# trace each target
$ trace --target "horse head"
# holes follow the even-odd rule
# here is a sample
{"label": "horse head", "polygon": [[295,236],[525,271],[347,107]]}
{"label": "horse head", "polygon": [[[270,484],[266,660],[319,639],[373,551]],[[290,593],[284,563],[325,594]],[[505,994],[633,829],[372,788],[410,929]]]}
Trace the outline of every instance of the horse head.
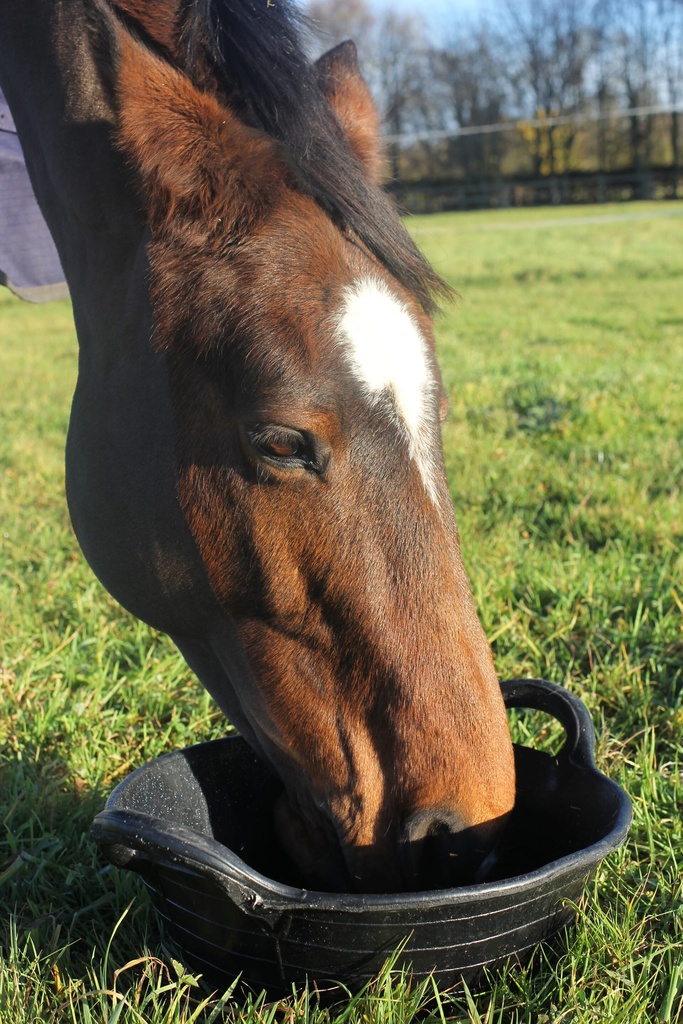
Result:
{"label": "horse head", "polygon": [[[115,143],[142,211],[144,255],[129,286],[148,303],[152,333],[137,332],[167,376],[174,486],[155,496],[191,535],[207,594],[205,615],[167,556],[152,607],[133,572],[114,591],[136,614],[168,630],[197,674],[257,751],[272,763],[285,785],[276,813],[279,835],[310,886],[385,891],[471,881],[499,834],[514,803],[513,757],[502,696],[463,565],[445,471],[440,430],[448,404],[434,354],[432,319],[440,281],[415,247],[380,185],[379,120],[349,43],[310,64],[300,54],[285,4],[269,5],[250,28],[254,4],[216,5],[214,29],[187,19],[190,6],[118,0],[117,13],[103,0],[92,0],[93,53],[112,96]],[[155,473],[155,453],[130,445],[138,479]],[[89,438],[73,442],[74,479]],[[132,336],[143,299],[128,299]],[[108,559],[113,579],[121,549]],[[222,25],[222,54],[212,39]]]}

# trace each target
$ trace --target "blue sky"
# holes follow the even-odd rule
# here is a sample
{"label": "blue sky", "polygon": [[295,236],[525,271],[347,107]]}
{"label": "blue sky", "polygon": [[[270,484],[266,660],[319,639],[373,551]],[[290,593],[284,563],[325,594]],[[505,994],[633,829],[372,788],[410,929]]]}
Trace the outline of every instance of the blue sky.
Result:
{"label": "blue sky", "polygon": [[393,9],[401,13],[416,13],[420,15],[433,34],[438,35],[440,27],[448,32],[457,24],[459,19],[467,20],[476,14],[490,8],[489,0],[426,0],[370,0],[372,6],[377,10]]}
{"label": "blue sky", "polygon": [[431,21],[435,21],[440,17],[446,18],[450,21],[460,13],[472,14],[485,5],[475,0],[372,0],[372,6],[382,9],[393,8],[402,12],[417,12],[423,14]]}

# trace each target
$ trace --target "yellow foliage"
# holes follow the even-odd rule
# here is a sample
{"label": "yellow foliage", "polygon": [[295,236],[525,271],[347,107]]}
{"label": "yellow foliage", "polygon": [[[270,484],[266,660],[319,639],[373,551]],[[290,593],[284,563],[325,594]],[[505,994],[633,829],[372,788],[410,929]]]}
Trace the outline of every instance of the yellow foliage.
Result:
{"label": "yellow foliage", "polygon": [[574,131],[572,124],[556,124],[548,123],[559,116],[559,111],[555,110],[548,112],[542,108],[536,111],[536,122],[518,121],[517,126],[521,137],[529,146],[534,156],[538,155],[541,175],[562,174],[569,170],[567,157],[571,148],[571,142]]}

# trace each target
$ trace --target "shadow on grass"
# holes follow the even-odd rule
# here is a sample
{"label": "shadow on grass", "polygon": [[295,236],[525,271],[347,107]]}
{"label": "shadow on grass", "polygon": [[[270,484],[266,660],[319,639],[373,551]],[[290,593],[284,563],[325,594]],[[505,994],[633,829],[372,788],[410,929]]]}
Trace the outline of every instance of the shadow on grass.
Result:
{"label": "shadow on grass", "polygon": [[107,794],[97,789],[89,789],[68,776],[65,764],[54,751],[25,752],[11,760],[6,755],[0,765],[0,810],[4,828],[0,843],[0,947],[6,957],[29,944],[38,957],[47,958],[61,950],[74,971],[92,964],[93,956],[104,955],[115,923],[131,902],[135,903],[128,916],[125,934],[117,938],[115,956],[129,960],[147,941],[151,911],[137,879],[112,870],[101,857],[91,834],[92,819],[102,806]]}

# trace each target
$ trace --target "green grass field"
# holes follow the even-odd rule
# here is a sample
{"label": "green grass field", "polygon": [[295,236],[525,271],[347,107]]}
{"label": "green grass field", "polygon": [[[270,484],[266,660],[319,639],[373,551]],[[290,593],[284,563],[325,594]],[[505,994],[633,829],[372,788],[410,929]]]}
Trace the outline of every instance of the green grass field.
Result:
{"label": "green grass field", "polygon": [[[160,947],[158,929],[137,879],[104,866],[90,837],[90,822],[117,779],[164,751],[222,733],[225,724],[166,639],[123,614],[92,577],[70,531],[63,490],[63,449],[76,367],[76,347],[67,303],[34,308],[0,295],[0,640],[0,1024],[47,1022],[129,1024],[218,1020],[344,1022],[456,1021],[477,1024],[603,1024],[683,1021],[683,501],[683,204],[475,213],[413,219],[417,239],[461,296],[438,324],[439,353],[452,404],[445,430],[446,456],[467,566],[501,677],[538,674],[565,685],[587,702],[595,720],[598,764],[629,791],[634,803],[635,821],[627,844],[605,862],[584,897],[578,926],[549,948],[539,947],[528,968],[512,968],[477,992],[442,994],[386,972],[369,991],[326,1012],[304,993],[273,1006],[255,996],[247,1005],[208,996]],[[546,744],[555,738],[545,722],[521,718],[514,726],[518,738]]]}

